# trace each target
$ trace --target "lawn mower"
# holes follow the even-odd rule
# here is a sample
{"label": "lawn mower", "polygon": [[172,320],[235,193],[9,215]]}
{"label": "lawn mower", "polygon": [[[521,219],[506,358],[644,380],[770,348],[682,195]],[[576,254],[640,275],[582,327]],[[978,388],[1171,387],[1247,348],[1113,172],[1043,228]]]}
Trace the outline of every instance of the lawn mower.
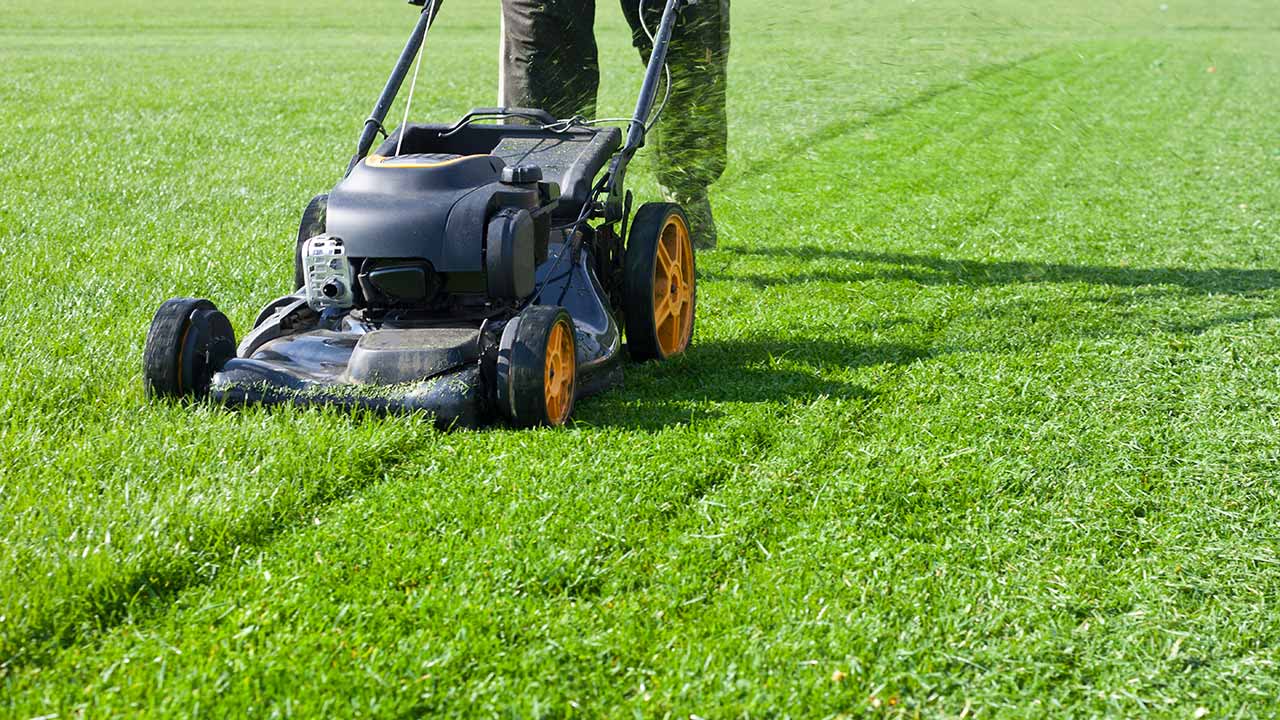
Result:
{"label": "lawn mower", "polygon": [[633,116],[621,128],[578,117],[563,119],[534,108],[477,108],[451,124],[409,124],[387,134],[382,124],[411,67],[421,68],[420,50],[435,17],[433,0],[427,3],[367,122],[344,176],[329,193],[316,196],[304,211],[295,247],[294,293],[268,302],[238,346],[229,320],[208,299],[176,298],[161,304],[151,324],[144,349],[144,386],[150,397],[209,399],[226,404],[324,404],[386,412],[427,412],[439,426],[478,426],[503,419],[517,426],[560,425],[568,421],[577,400],[620,383],[624,348],[634,360],[663,360],[685,351],[692,339],[696,302],[694,256],[685,213],[674,203],[646,203],[632,215],[632,195],[624,186],[628,165],[644,144],[665,66],[672,29],[687,0],[666,0]]}

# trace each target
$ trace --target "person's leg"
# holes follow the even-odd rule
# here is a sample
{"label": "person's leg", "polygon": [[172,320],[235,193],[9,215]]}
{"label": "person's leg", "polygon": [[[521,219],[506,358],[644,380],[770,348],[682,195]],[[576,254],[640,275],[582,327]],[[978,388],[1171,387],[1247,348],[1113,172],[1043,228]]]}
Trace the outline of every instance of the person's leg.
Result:
{"label": "person's leg", "polygon": [[557,118],[567,118],[579,114],[590,117],[594,115],[599,76],[597,48],[594,35],[595,0],[502,0],[503,31],[501,59],[500,103],[507,107],[527,107],[544,109]]}
{"label": "person's leg", "polygon": [[[701,247],[715,247],[717,237],[706,189],[724,173],[727,155],[726,95],[730,13],[729,0],[701,0],[697,4],[685,7],[674,31],[668,57],[671,74],[671,93],[656,131],[657,177],[669,198],[685,206],[695,242]],[[644,25],[640,16],[640,0],[620,0],[633,34],[633,41],[646,63],[651,48],[648,33],[656,31],[665,4],[663,0],[644,0]]]}

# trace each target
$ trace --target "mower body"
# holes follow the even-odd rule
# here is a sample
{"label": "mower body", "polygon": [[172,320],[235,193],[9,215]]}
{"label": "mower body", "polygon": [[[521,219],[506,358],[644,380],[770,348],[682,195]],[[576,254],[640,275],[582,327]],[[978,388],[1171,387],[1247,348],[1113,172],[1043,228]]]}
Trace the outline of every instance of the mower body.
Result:
{"label": "mower body", "polygon": [[326,194],[316,196],[304,212],[295,247],[295,291],[268,303],[238,346],[228,319],[207,299],[173,298],[159,307],[148,332],[143,361],[144,385],[150,396],[211,399],[230,405],[287,403],[430,413],[441,426],[477,426],[502,417],[516,425],[563,425],[577,400],[620,381],[624,324],[630,357],[661,360],[684,351],[691,340],[694,320],[694,261],[687,220],[678,205],[648,202],[633,215],[624,185],[627,166],[644,142],[678,11],[691,0],[667,0],[635,109],[625,131],[576,118],[557,119],[536,108],[480,108],[451,125],[404,124],[375,149],[375,139],[435,15],[424,9],[365,125],[345,176]]}
{"label": "mower body", "polygon": [[[350,272],[351,306],[317,306],[318,280],[308,274],[296,293],[270,302],[232,357],[212,376],[210,396],[227,404],[262,403],[332,404],[383,411],[427,411],[442,425],[480,426],[502,412],[494,405],[503,335],[537,288],[539,301],[564,307],[573,318],[578,376],[574,395],[579,398],[607,388],[621,379],[620,288],[605,288],[620,281],[621,239],[574,222],[590,199],[592,183],[622,142],[618,128],[580,128],[555,132],[528,125],[411,125],[394,134],[350,172],[323,200],[323,228],[314,223],[299,235],[317,232],[342,241]],[[299,254],[306,252],[305,238],[300,237]]]}

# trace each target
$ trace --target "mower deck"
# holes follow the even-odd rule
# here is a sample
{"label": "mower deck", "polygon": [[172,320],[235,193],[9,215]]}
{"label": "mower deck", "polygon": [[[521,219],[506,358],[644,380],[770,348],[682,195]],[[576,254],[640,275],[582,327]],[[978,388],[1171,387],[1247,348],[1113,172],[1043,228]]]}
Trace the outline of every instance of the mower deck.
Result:
{"label": "mower deck", "polygon": [[[275,312],[267,315],[212,378],[209,397],[226,405],[266,404],[325,405],[390,413],[428,412],[439,427],[480,427],[498,416],[491,404],[496,349],[508,321],[426,327],[397,328],[366,323],[355,313],[325,316],[306,313],[305,295],[277,299]],[[568,241],[552,245],[548,259],[539,270],[538,283],[546,282],[543,295],[567,309],[574,319],[578,376],[574,395],[578,400],[621,382],[621,334],[591,268],[588,248],[577,248],[578,262],[560,256],[575,251]],[[315,319],[301,327],[288,327],[296,312]]]}

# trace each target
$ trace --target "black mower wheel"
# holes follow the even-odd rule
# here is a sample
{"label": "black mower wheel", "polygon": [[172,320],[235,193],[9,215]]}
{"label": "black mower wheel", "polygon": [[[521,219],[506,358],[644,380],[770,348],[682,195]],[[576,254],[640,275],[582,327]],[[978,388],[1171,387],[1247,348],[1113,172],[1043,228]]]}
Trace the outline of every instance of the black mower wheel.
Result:
{"label": "black mower wheel", "polygon": [[295,250],[295,264],[294,287],[295,291],[302,288],[305,282],[302,260],[302,249],[306,239],[326,233],[326,226],[328,194],[321,194],[314,197],[309,203],[304,211],[300,224],[297,236]]}
{"label": "black mower wheel", "polygon": [[638,210],[631,225],[625,254],[624,297],[625,328],[629,353],[636,361],[663,360],[686,351],[692,339],[696,312],[696,275],[694,254],[687,220],[680,206],[672,203],[647,203]]}
{"label": "black mower wheel", "polygon": [[174,298],[163,303],[157,311],[149,328],[144,349],[143,367],[144,389],[149,397],[170,398],[205,397],[214,372],[237,353],[233,328],[227,318],[208,299]]}
{"label": "black mower wheel", "polygon": [[501,339],[497,364],[497,397],[499,408],[511,423],[520,427],[559,426],[567,422],[572,412],[576,387],[576,344],[573,320],[567,311],[558,306],[533,305],[527,308],[507,325]]}
{"label": "black mower wheel", "polygon": [[273,317],[279,309],[295,302],[300,298],[294,295],[288,295],[274,300],[263,307],[256,316],[251,329],[256,329],[265,322]]}

